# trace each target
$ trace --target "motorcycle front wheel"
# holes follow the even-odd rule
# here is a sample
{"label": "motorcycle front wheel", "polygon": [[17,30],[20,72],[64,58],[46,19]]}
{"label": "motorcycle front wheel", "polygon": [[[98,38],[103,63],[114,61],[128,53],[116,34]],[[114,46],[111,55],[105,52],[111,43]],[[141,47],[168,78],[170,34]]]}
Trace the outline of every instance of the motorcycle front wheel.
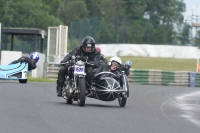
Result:
{"label": "motorcycle front wheel", "polygon": [[119,96],[121,97],[118,97],[118,100],[120,107],[125,107],[127,99],[127,98],[123,96]]}
{"label": "motorcycle front wheel", "polygon": [[78,80],[78,84],[77,88],[78,90],[78,94],[77,101],[79,106],[83,107],[85,105],[86,91],[85,79],[83,78],[79,78]]}

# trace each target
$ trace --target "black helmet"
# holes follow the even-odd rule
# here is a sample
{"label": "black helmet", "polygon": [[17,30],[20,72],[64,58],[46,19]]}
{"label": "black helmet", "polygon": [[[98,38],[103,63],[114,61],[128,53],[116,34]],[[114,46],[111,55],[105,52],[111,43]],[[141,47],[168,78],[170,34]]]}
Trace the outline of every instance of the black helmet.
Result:
{"label": "black helmet", "polygon": [[[89,53],[94,51],[95,47],[95,40],[90,36],[88,36],[84,38],[82,42],[82,48],[85,52]],[[92,48],[91,51],[86,51],[86,47],[91,47]]]}

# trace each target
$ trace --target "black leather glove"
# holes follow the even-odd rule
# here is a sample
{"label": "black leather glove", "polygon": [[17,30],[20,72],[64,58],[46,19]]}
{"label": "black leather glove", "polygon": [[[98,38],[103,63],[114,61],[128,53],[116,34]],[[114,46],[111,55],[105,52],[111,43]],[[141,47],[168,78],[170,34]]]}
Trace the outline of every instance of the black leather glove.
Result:
{"label": "black leather glove", "polygon": [[85,63],[88,59],[88,57],[87,56],[83,56],[82,59]]}
{"label": "black leather glove", "polygon": [[26,62],[26,58],[24,57],[20,58],[19,61],[20,63],[25,62]]}
{"label": "black leather glove", "polygon": [[83,58],[79,55],[78,54],[75,58],[79,60]]}
{"label": "black leather glove", "polygon": [[85,62],[85,65],[90,67],[94,67],[94,64],[91,62]]}

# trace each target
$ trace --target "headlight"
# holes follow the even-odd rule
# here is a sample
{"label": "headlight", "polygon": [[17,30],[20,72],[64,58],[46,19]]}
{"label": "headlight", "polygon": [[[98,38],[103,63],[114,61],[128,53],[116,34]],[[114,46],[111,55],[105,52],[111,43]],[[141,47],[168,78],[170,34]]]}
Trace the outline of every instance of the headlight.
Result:
{"label": "headlight", "polygon": [[83,61],[80,61],[76,62],[76,65],[84,65],[84,62]]}

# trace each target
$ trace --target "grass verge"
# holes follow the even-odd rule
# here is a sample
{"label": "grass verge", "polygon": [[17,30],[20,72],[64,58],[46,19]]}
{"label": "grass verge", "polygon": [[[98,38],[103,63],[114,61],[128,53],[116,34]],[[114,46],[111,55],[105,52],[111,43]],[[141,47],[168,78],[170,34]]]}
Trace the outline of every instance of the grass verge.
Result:
{"label": "grass verge", "polygon": [[56,84],[56,80],[54,79],[40,78],[34,78],[30,76],[28,78],[28,82],[55,82]]}
{"label": "grass verge", "polygon": [[[158,58],[146,57],[142,57],[124,56],[119,57],[122,59],[123,63],[128,60],[132,61],[133,65],[132,66],[133,69],[149,69],[158,70],[175,71],[196,71],[196,66],[197,60],[195,59],[184,59],[166,58]],[[107,57],[108,61],[111,57]]]}

